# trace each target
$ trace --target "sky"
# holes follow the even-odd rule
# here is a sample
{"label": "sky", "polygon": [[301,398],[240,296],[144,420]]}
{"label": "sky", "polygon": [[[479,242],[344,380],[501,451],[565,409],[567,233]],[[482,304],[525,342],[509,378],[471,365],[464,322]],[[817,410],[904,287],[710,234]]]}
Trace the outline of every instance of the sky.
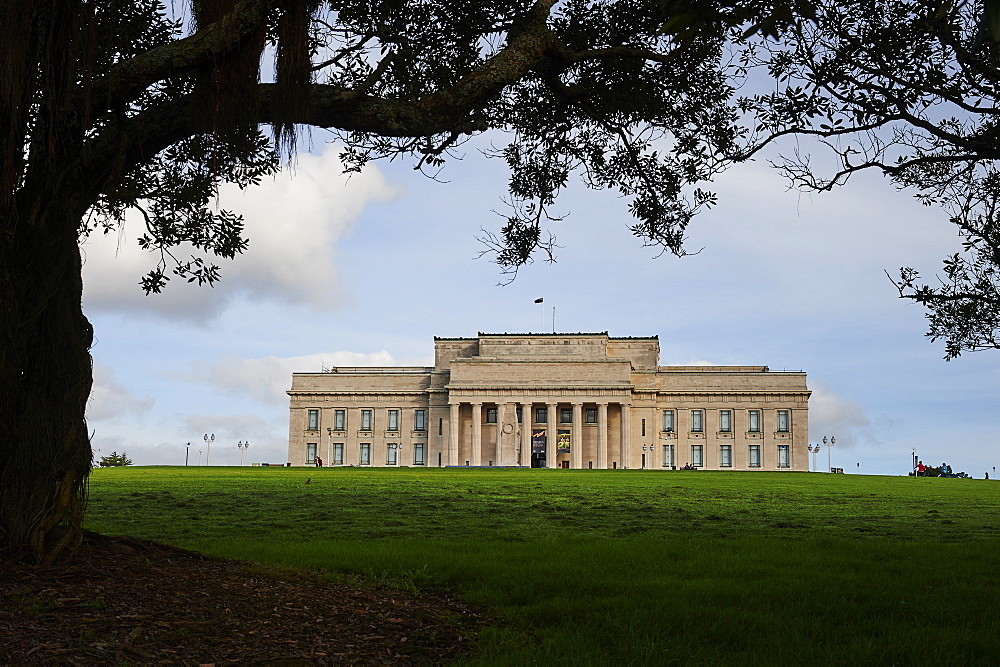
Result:
{"label": "sky", "polygon": [[472,337],[478,333],[553,331],[566,332],[608,332],[613,336],[659,336],[662,364],[766,365],[773,370],[805,370],[811,391],[809,443],[836,436],[836,445],[815,458],[819,470],[829,463],[850,473],[906,475],[913,451],[927,464],[947,464],[980,478],[1000,463],[996,426],[1000,393],[1000,351],[977,352],[945,363],[943,344],[928,341],[923,308],[901,299],[886,275],[905,265],[931,276],[940,271],[941,259],[959,249],[958,234],[941,211],[922,206],[875,173],[855,177],[846,187],[820,195],[795,192],[762,160],[737,167],[712,183],[720,205],[696,217],[689,229],[689,257],[660,256],[631,235],[626,199],[572,185],[556,205],[565,220],[552,224],[559,246],[556,263],[535,262],[508,284],[476,239],[483,229],[499,229],[506,185],[505,165],[480,154],[494,136],[466,144],[435,181],[400,162],[376,163],[349,178],[343,175],[336,146],[314,131],[312,152],[300,155],[294,168],[250,191],[225,188],[218,204],[244,214],[251,242],[247,253],[222,265],[222,282],[213,288],[171,282],[162,295],[144,296],[137,282],[156,260],[136,247],[142,224],[130,218],[121,233],[84,242],[84,308],[95,327],[94,388],[87,415],[96,457],[125,451],[136,465],[233,465],[286,461],[290,375],[338,365],[433,365],[433,336]]}

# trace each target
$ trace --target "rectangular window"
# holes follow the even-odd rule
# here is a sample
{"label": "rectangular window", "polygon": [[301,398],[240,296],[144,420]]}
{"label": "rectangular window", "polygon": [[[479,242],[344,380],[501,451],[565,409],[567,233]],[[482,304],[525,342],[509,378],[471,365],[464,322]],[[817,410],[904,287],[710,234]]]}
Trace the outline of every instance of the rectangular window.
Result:
{"label": "rectangular window", "polygon": [[761,467],[760,445],[749,445],[749,467]]}
{"label": "rectangular window", "polygon": [[319,430],[319,409],[308,409],[307,430]]}
{"label": "rectangular window", "polygon": [[487,408],[485,411],[485,423],[493,424],[497,423],[497,408]]}
{"label": "rectangular window", "polygon": [[719,432],[732,433],[732,410],[720,410],[719,417],[720,420],[719,425]]}
{"label": "rectangular window", "polygon": [[399,431],[399,409],[389,409],[387,416],[387,431]]}
{"label": "rectangular window", "polygon": [[789,432],[789,410],[777,410],[777,432]]}
{"label": "rectangular window", "polygon": [[691,450],[691,459],[692,457],[691,465],[695,467],[701,467],[704,465],[703,456],[703,445],[692,445]]}
{"label": "rectangular window", "polygon": [[370,443],[360,443],[359,460],[359,465],[370,465],[371,445]]}
{"label": "rectangular window", "polygon": [[720,467],[732,467],[732,445],[720,445]]}
{"label": "rectangular window", "polygon": [[703,432],[703,410],[691,410],[691,432]]}
{"label": "rectangular window", "polygon": [[314,464],[317,454],[317,443],[306,443],[306,457],[305,464]]}
{"label": "rectangular window", "polygon": [[757,433],[761,432],[760,411],[758,410],[750,410],[748,413],[748,432]]}
{"label": "rectangular window", "polygon": [[342,431],[346,430],[346,410],[339,409],[334,411],[334,424],[333,429],[337,431]]}
{"label": "rectangular window", "polygon": [[547,408],[537,408],[535,412],[535,423],[547,423]]}
{"label": "rectangular window", "polygon": [[415,410],[414,417],[414,431],[426,431],[427,427],[426,420],[426,410],[422,409],[417,409],[419,410]]}
{"label": "rectangular window", "polygon": [[425,443],[414,443],[413,466],[425,466]]}
{"label": "rectangular window", "polygon": [[522,423],[523,421],[523,409],[521,406],[517,406],[519,407],[516,407],[516,418],[518,423]]}
{"label": "rectangular window", "polygon": [[675,453],[673,444],[663,445],[663,467],[672,467],[676,465],[675,460]]}
{"label": "rectangular window", "polygon": [[333,445],[332,460],[331,465],[342,465],[344,462],[343,458],[344,448],[344,443],[334,443]]}
{"label": "rectangular window", "polygon": [[641,419],[641,436],[645,437],[646,435],[646,421],[645,419]]}
{"label": "rectangular window", "polygon": [[440,437],[443,433],[443,418],[439,418],[439,423],[438,434]]}
{"label": "rectangular window", "polygon": [[585,423],[590,424],[596,424],[598,420],[598,412],[596,408],[586,408],[584,412],[584,418]]}
{"label": "rectangular window", "polygon": [[665,432],[673,432],[675,429],[675,414],[673,410],[662,410],[662,430]]}
{"label": "rectangular window", "polygon": [[778,468],[790,468],[790,447],[787,445],[778,445]]}
{"label": "rectangular window", "polygon": [[363,431],[372,431],[372,417],[373,411],[369,409],[362,409],[361,412],[361,424],[360,429]]}
{"label": "rectangular window", "polygon": [[386,465],[393,466],[397,465],[398,458],[399,446],[397,443],[388,443],[386,447]]}
{"label": "rectangular window", "polygon": [[572,408],[560,408],[559,413],[559,423],[572,423]]}

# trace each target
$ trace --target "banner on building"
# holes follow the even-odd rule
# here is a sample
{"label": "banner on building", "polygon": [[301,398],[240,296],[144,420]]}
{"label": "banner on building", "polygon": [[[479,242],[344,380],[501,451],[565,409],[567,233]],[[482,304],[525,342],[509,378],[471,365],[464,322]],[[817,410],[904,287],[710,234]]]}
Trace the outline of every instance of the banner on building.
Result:
{"label": "banner on building", "polygon": [[532,452],[538,454],[544,454],[546,447],[546,432],[544,428],[540,429],[533,429],[531,437]]}
{"label": "banner on building", "polygon": [[557,435],[557,453],[570,453],[571,437],[571,431],[567,429],[559,429]]}

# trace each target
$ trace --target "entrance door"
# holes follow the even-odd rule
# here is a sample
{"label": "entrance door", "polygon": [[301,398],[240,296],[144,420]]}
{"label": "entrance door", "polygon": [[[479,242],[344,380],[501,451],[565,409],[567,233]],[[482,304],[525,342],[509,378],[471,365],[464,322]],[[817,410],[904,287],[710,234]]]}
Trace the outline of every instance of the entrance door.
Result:
{"label": "entrance door", "polygon": [[561,468],[565,469],[569,469],[570,465],[570,461],[561,461]]}
{"label": "entrance door", "polygon": [[544,454],[536,453],[532,453],[531,458],[531,468],[542,468],[546,467],[546,460]]}

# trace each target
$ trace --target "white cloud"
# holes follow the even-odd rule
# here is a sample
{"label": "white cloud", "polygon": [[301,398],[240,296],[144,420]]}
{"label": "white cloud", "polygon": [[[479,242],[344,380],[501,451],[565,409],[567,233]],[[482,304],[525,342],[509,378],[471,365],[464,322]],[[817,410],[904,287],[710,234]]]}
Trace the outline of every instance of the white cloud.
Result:
{"label": "white cloud", "polygon": [[[243,214],[250,243],[246,252],[231,262],[221,262],[223,280],[213,289],[172,280],[161,295],[144,296],[137,283],[155,264],[156,257],[139,249],[135,239],[144,232],[140,216],[131,214],[118,235],[95,235],[83,244],[86,305],[88,309],[147,313],[175,319],[202,321],[218,315],[232,300],[243,297],[271,300],[280,303],[304,303],[327,308],[337,306],[343,293],[335,263],[335,247],[370,202],[391,200],[401,192],[387,184],[379,168],[372,166],[348,178],[337,155],[340,147],[330,144],[321,155],[300,154],[294,170],[285,170],[274,178],[244,192],[229,184],[220,190],[219,206]],[[183,260],[187,255],[181,249],[176,255]]]}
{"label": "white cloud", "polygon": [[383,351],[368,353],[343,351],[288,357],[269,356],[256,358],[243,358],[231,355],[224,357],[214,364],[193,366],[191,371],[180,375],[182,379],[211,386],[228,395],[249,397],[264,404],[287,405],[288,399],[286,392],[290,387],[292,372],[319,372],[324,368],[339,366],[381,366],[432,365],[432,361],[421,359],[410,362],[397,362],[389,352]]}
{"label": "white cloud", "polygon": [[862,445],[877,445],[879,441],[874,433],[872,424],[861,405],[853,401],[834,394],[826,383],[812,379],[809,383],[812,393],[809,403],[809,429],[811,442],[820,442],[823,436],[832,436],[836,438],[836,448]]}
{"label": "white cloud", "polygon": [[113,369],[100,363],[95,360],[93,366],[93,385],[87,408],[87,416],[89,420],[94,421],[126,416],[134,417],[149,411],[153,407],[155,400],[151,397],[139,397],[129,390],[116,379]]}

